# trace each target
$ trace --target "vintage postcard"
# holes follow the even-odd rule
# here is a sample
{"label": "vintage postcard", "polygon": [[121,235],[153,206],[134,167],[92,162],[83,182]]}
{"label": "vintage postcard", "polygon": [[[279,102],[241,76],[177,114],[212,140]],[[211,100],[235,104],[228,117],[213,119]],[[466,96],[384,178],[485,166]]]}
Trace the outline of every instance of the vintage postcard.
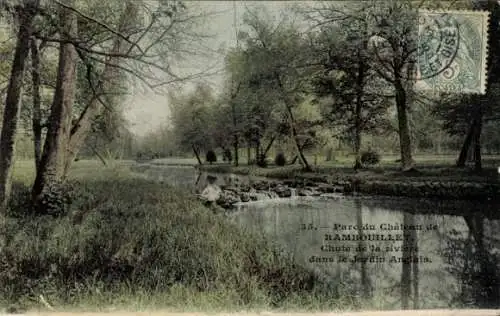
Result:
{"label": "vintage postcard", "polygon": [[500,103],[495,89],[500,83],[499,5],[496,1],[439,1],[442,11],[420,10],[420,6],[437,6],[437,1],[271,1],[9,0],[0,4],[0,315],[175,316],[405,316],[500,316]]}

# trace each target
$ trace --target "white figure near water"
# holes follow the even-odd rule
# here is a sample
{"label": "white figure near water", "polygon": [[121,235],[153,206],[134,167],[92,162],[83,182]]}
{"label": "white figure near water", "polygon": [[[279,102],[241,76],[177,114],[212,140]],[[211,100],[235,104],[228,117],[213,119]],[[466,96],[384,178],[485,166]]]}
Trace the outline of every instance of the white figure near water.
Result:
{"label": "white figure near water", "polygon": [[214,202],[218,200],[221,196],[222,192],[221,188],[216,184],[215,185],[215,181],[217,178],[212,176],[208,176],[207,179],[208,180],[208,184],[202,192],[201,191],[200,197],[204,200],[208,202]]}

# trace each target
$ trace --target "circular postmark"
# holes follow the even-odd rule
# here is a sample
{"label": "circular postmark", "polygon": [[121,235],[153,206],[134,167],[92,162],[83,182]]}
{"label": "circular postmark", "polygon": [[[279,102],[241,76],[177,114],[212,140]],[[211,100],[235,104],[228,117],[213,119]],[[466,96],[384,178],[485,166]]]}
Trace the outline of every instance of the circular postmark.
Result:
{"label": "circular postmark", "polygon": [[456,69],[450,68],[458,52],[460,44],[460,30],[458,22],[450,15],[445,13],[442,14],[433,13],[429,14],[419,14],[418,42],[418,70],[417,80],[423,80],[432,78],[442,74],[447,79],[453,78],[457,73]]}

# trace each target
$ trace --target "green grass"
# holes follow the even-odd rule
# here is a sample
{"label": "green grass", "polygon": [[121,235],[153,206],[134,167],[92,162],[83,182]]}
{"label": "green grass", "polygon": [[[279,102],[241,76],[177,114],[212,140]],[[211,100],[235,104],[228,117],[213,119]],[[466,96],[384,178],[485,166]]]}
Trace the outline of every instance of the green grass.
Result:
{"label": "green grass", "polygon": [[103,167],[98,161],[78,161],[71,171],[67,192],[72,201],[67,207],[66,215],[56,218],[45,216],[26,216],[23,206],[34,176],[32,162],[20,162],[15,165],[15,186],[6,226],[6,246],[0,261],[0,306],[17,306],[31,310],[45,308],[40,302],[40,295],[57,310],[74,311],[132,310],[217,311],[278,309],[283,310],[347,310],[360,305],[349,290],[338,284],[327,284],[319,281],[308,271],[295,264],[262,236],[251,235],[230,222],[221,214],[214,214],[183,191],[132,175],[125,167],[118,165]]}

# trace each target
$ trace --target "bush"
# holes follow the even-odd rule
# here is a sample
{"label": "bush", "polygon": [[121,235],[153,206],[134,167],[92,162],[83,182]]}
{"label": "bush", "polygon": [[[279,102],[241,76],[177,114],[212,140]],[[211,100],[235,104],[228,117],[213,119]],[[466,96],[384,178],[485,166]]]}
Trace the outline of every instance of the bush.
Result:
{"label": "bush", "polygon": [[278,166],[285,166],[286,164],[286,158],[284,154],[284,153],[281,152],[277,154],[275,158],[275,164]]}
{"label": "bush", "polygon": [[232,162],[232,153],[230,149],[224,149],[223,154],[224,161]]}
{"label": "bush", "polygon": [[364,166],[375,165],[379,163],[380,161],[380,156],[377,152],[370,150],[368,151],[362,152],[361,157],[361,162]]}
{"label": "bush", "polygon": [[206,161],[210,163],[211,165],[212,163],[217,161],[217,157],[214,151],[213,150],[209,150],[206,154]]}
{"label": "bush", "polygon": [[257,162],[257,165],[262,168],[267,168],[268,164],[267,157],[265,155],[261,154],[259,154]]}

